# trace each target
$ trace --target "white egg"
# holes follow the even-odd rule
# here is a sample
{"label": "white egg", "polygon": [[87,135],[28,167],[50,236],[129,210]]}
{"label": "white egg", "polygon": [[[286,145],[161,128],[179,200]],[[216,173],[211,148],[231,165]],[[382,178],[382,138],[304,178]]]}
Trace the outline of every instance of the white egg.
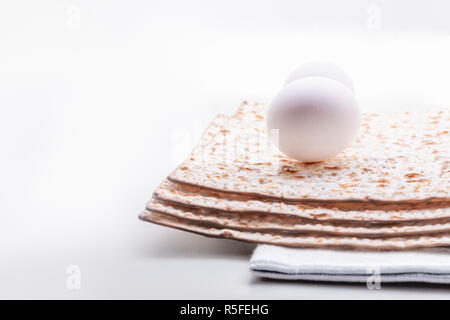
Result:
{"label": "white egg", "polygon": [[323,77],[336,80],[344,85],[354,92],[354,88],[353,83],[351,79],[344,70],[343,70],[338,66],[329,62],[325,62],[317,61],[315,62],[310,62],[302,65],[296,68],[288,77],[285,83],[285,85],[299,79],[310,77]]}
{"label": "white egg", "polygon": [[272,100],[268,113],[267,122],[269,136],[273,129],[278,129],[278,140],[271,143],[277,143],[280,151],[288,156],[303,162],[314,162],[323,161],[332,157],[341,151],[353,141],[359,130],[361,117],[360,110],[352,91],[341,83],[331,79],[319,77],[310,77],[293,81],[282,88],[281,92]]}

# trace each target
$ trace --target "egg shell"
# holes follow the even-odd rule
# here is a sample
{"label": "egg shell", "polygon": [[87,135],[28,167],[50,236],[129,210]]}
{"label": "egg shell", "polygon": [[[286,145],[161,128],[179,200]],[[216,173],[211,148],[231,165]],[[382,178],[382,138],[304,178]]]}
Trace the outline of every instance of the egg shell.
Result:
{"label": "egg shell", "polygon": [[299,66],[293,71],[290,74],[285,82],[285,86],[286,85],[296,80],[309,77],[322,77],[332,79],[337,81],[344,85],[348,88],[354,93],[354,87],[353,82],[347,73],[343,69],[336,65],[330,62],[320,61],[314,61]]}
{"label": "egg shell", "polygon": [[355,138],[359,130],[361,119],[361,111],[351,90],[339,82],[331,79],[319,77],[310,77],[293,81],[285,86],[272,101],[268,113],[267,122],[269,136],[272,129],[279,129],[278,135],[279,139],[276,143],[281,152],[292,158],[305,162],[314,162],[323,161],[336,155],[351,143]]}

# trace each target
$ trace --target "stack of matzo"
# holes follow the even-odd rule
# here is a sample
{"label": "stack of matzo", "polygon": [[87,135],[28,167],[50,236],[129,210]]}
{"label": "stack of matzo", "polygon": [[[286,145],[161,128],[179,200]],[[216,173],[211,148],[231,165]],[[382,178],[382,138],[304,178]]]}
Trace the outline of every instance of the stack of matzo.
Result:
{"label": "stack of matzo", "polygon": [[450,246],[450,160],[449,156],[450,138],[450,110],[440,110],[380,115],[376,114],[365,114],[358,139],[349,147],[334,158],[320,163],[303,163],[287,158],[266,142],[266,105],[244,102],[233,116],[218,115],[210,125],[189,158],[174,171],[157,189],[140,218],[158,224],[208,236],[294,247],[339,247],[373,249],[406,249],[424,247]]}

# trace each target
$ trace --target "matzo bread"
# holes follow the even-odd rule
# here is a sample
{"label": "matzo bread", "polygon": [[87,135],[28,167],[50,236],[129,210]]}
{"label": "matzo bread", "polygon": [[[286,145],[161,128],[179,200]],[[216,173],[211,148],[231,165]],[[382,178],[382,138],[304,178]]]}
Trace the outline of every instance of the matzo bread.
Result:
{"label": "matzo bread", "polygon": [[420,202],[426,202],[433,206],[450,206],[449,190],[450,164],[449,155],[450,143],[449,138],[450,116],[448,109],[436,111],[399,113],[383,115],[365,113],[359,137],[352,145],[332,159],[321,163],[307,164],[290,159],[279,153],[274,154],[273,149],[254,136],[266,137],[266,124],[265,119],[266,109],[265,105],[244,103],[235,115],[228,120],[227,126],[206,145],[201,155],[191,157],[168,177],[171,181],[225,192],[258,196],[268,198],[307,203],[334,202],[335,208],[346,202],[356,204],[373,204],[375,209],[384,203],[392,203],[409,205]]}
{"label": "matzo bread", "polygon": [[381,210],[358,210],[344,211],[336,209],[322,208],[316,208],[301,204],[286,203],[281,201],[264,200],[260,198],[217,192],[170,182],[166,180],[158,187],[154,193],[154,198],[175,204],[193,207],[203,209],[211,209],[216,211],[242,214],[246,213],[253,214],[270,214],[274,215],[287,216],[304,220],[317,221],[358,222],[366,224],[371,223],[383,224],[403,222],[408,221],[431,221],[450,222],[450,208],[428,209],[396,210],[387,210],[386,206]]}
{"label": "matzo bread", "polygon": [[175,205],[156,200],[152,200],[147,207],[147,210],[169,215],[197,223],[204,223],[216,227],[247,231],[270,232],[297,234],[331,235],[338,236],[373,237],[393,237],[417,235],[428,235],[440,233],[450,233],[450,222],[444,223],[426,223],[422,222],[404,223],[399,225],[391,226],[343,224],[304,221],[287,217],[277,216],[269,214],[252,214],[248,213],[240,214],[232,214],[204,209],[197,209]]}
{"label": "matzo bread", "polygon": [[217,228],[202,224],[196,224],[189,221],[162,214],[156,212],[144,211],[139,216],[142,220],[165,226],[195,233],[211,237],[232,239],[249,242],[271,244],[292,247],[307,247],[324,248],[328,247],[337,248],[367,249],[378,250],[402,250],[418,248],[433,247],[450,246],[450,235],[430,236],[421,236],[379,239],[348,237],[340,237],[294,236],[282,234],[244,231],[235,230],[224,228]]}
{"label": "matzo bread", "polygon": [[203,149],[212,139],[228,121],[229,117],[223,114],[219,114],[214,117],[214,118],[204,131],[199,141],[191,153],[190,158],[191,158],[196,155],[200,155],[204,153]]}

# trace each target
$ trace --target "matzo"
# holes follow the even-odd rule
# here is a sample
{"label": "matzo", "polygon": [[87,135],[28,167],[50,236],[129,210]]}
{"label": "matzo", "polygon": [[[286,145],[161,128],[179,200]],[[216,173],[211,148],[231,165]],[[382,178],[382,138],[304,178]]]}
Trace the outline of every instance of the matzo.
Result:
{"label": "matzo", "polygon": [[334,206],[338,207],[345,203],[352,203],[354,209],[361,205],[364,209],[377,208],[384,204],[391,203],[408,208],[416,203],[425,202],[431,207],[437,206],[446,207],[450,205],[449,190],[450,163],[449,156],[450,143],[449,138],[450,117],[448,108],[436,111],[399,113],[386,115],[370,114],[364,115],[361,131],[358,139],[349,147],[334,158],[321,163],[307,164],[290,159],[279,153],[274,154],[272,149],[254,136],[266,137],[265,109],[264,104],[242,104],[237,114],[228,121],[227,126],[206,145],[202,154],[189,159],[168,177],[172,181],[224,192],[250,195],[316,205],[322,202],[334,202]]}
{"label": "matzo", "polygon": [[450,222],[450,208],[427,209],[395,210],[395,206],[389,210],[386,205],[382,208],[385,210],[356,210],[344,211],[336,209],[322,208],[318,208],[300,204],[287,203],[280,201],[264,200],[256,197],[243,196],[207,190],[201,188],[188,186],[170,182],[165,180],[154,192],[154,198],[176,204],[204,209],[210,209],[223,212],[230,212],[240,214],[267,214],[285,216],[306,220],[316,221],[359,222],[365,224],[369,223],[376,224],[382,224],[395,223],[409,221],[421,221],[430,220],[444,222]]}
{"label": "matzo", "polygon": [[433,247],[450,246],[450,235],[430,236],[418,236],[395,238],[379,239],[348,237],[329,237],[305,236],[297,235],[293,236],[281,234],[244,231],[235,230],[224,228],[217,228],[202,224],[196,224],[189,221],[162,214],[156,212],[144,211],[139,216],[142,220],[165,226],[195,233],[211,237],[232,239],[249,242],[271,244],[292,247],[307,247],[324,248],[328,247],[337,248],[367,249],[378,250],[402,250],[418,248]]}
{"label": "matzo", "polygon": [[450,222],[444,223],[428,223],[420,222],[408,223],[392,226],[342,224],[304,221],[287,217],[276,216],[269,214],[252,214],[248,213],[240,214],[233,214],[203,209],[197,209],[175,205],[156,200],[152,200],[147,207],[147,210],[169,215],[197,223],[203,223],[217,227],[224,227],[237,230],[267,232],[274,232],[296,234],[308,234],[365,237],[394,237],[416,235],[427,235],[441,233],[450,233]]}

